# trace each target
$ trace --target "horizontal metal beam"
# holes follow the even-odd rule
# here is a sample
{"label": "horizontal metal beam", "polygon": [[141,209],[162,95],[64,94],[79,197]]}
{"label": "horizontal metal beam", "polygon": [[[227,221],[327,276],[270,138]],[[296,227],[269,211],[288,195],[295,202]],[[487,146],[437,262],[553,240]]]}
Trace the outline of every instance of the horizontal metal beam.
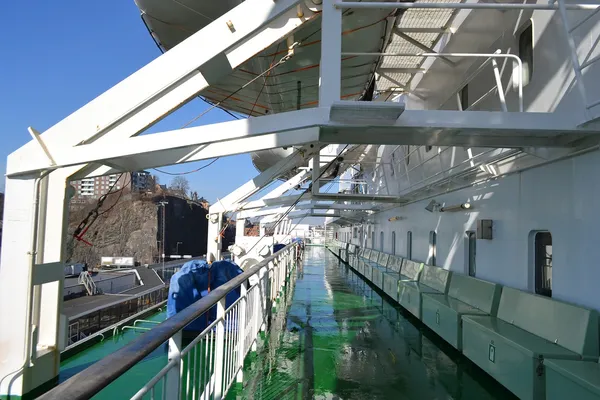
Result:
{"label": "horizontal metal beam", "polygon": [[[260,137],[260,144],[254,145],[264,149],[303,144],[314,140],[319,131],[315,127],[325,123],[328,119],[326,112],[320,109],[310,109],[286,113],[275,114],[256,118],[231,121],[145,135],[123,139],[117,143],[99,142],[60,149],[55,155],[56,165],[49,168],[44,158],[30,157],[20,160],[19,164],[11,163],[7,166],[7,175],[30,174],[44,170],[95,162],[110,165],[122,165],[126,168],[145,166],[144,168],[190,162],[213,157],[224,152],[232,154],[254,151],[246,147],[247,143],[236,146],[226,142],[236,139],[252,138],[277,133],[269,138]],[[127,158],[132,165],[127,166]],[[288,137],[283,141],[286,132]],[[135,161],[136,156],[139,160]]]}
{"label": "horizontal metal beam", "polygon": [[[559,113],[534,113],[470,112],[435,110],[410,110],[402,112],[402,106],[385,108],[365,102],[356,105],[341,102],[329,108],[318,108],[258,117],[247,120],[234,121],[129,138],[119,144],[97,143],[78,146],[53,154],[57,162],[56,168],[93,162],[128,171],[200,160],[220,156],[285,146],[298,145],[319,141],[323,143],[384,144],[409,144],[484,147],[512,147],[535,146],[568,147],[569,143],[587,135],[598,135],[598,131],[591,128],[575,127]],[[7,175],[12,176],[34,174],[44,169],[44,158],[29,157],[7,165]]]}
{"label": "horizontal metal beam", "polygon": [[[394,33],[401,38],[405,40],[424,51],[431,53],[437,53],[435,50],[429,47],[406,34],[394,27]],[[445,57],[440,57],[440,59],[448,65],[452,67],[456,65],[453,61]]]}
{"label": "horizontal metal beam", "polygon": [[292,219],[294,219],[306,217],[340,217],[340,215],[339,211],[331,210],[331,212],[323,213],[317,213],[311,210],[301,210],[299,211],[295,211],[288,214],[287,218]]}
{"label": "horizontal metal beam", "polygon": [[422,68],[379,68],[377,71],[382,74],[394,74],[396,73],[405,74],[424,73],[426,69]]}
{"label": "horizontal metal beam", "polygon": [[273,206],[284,205],[290,206],[296,202],[301,198],[302,201],[311,200],[312,196],[310,193],[307,193],[303,195],[290,195],[277,198],[269,199],[263,199],[246,202],[242,203],[241,207],[236,207],[236,209],[241,211]]}
{"label": "horizontal metal beam", "polygon": [[278,207],[276,208],[260,209],[241,211],[237,213],[236,218],[239,219],[243,219],[252,218],[256,217],[269,215],[280,214],[284,213],[289,210],[289,207]]}
{"label": "horizontal metal beam", "polygon": [[319,200],[338,201],[349,201],[362,202],[385,203],[402,203],[403,201],[395,196],[375,195],[343,194],[339,194],[321,193],[317,195],[313,194],[313,199]]}
{"label": "horizontal metal beam", "polygon": [[567,147],[583,136],[600,135],[600,131],[574,127],[571,122],[560,113],[504,112],[492,112],[482,111],[472,112],[437,110],[406,110],[394,124],[386,125],[360,124],[332,124],[321,130],[320,143],[350,143],[357,144],[424,145],[509,148],[530,146],[537,147]]}
{"label": "horizontal metal beam", "polygon": [[172,161],[177,153],[173,151],[166,150],[162,151],[164,157],[153,157],[146,154],[139,154],[134,156],[105,160],[105,162],[126,171],[133,171],[169,165],[180,164],[184,162],[192,162],[221,157],[283,147],[301,147],[318,142],[319,135],[319,128],[309,128],[286,132],[281,132],[263,135],[256,137],[247,137],[224,142],[212,143],[204,146],[192,156],[188,157],[184,157],[175,162]]}
{"label": "horizontal metal beam", "polygon": [[337,210],[356,211],[373,210],[377,210],[381,208],[375,205],[355,204],[326,204],[310,203],[308,204],[300,204],[295,207],[297,209],[317,209],[330,210],[330,209]]}
{"label": "horizontal metal beam", "polygon": [[395,30],[405,33],[454,33],[455,30],[451,28],[423,28],[401,27],[396,27]]}
{"label": "horizontal metal beam", "polygon": [[[434,2],[430,3],[416,2],[361,2],[349,1],[347,2],[336,2],[335,7],[341,9],[434,9],[483,9],[506,10],[557,10],[559,5],[555,3],[537,4],[509,3],[448,3]],[[566,4],[566,9],[573,10],[594,10],[600,6],[599,4]]]}

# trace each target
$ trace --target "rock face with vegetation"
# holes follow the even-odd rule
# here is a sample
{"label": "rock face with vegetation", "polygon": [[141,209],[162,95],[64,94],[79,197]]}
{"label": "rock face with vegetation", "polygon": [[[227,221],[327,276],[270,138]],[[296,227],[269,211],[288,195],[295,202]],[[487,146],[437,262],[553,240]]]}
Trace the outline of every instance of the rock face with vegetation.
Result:
{"label": "rock face with vegetation", "polygon": [[73,233],[79,224],[95,206],[95,202],[77,211],[71,211],[69,221],[69,234],[67,248],[67,259],[72,262],[87,262],[89,266],[95,266],[99,264],[102,256],[113,256],[134,257],[136,261],[142,264],[155,262],[158,257],[157,234],[157,208],[152,198],[133,194],[126,194],[117,200],[118,194],[108,196],[99,212],[99,216],[93,224],[83,236],[82,239],[92,244],[91,246],[74,238]]}

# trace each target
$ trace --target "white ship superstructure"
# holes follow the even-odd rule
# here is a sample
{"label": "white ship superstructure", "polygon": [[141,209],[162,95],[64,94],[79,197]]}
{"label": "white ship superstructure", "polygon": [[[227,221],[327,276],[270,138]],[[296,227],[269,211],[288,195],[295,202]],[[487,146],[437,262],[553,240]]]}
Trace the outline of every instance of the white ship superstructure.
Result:
{"label": "white ship superstructure", "polygon": [[[60,349],[61,321],[58,274],[64,260],[64,222],[70,194],[67,181],[251,152],[258,176],[210,207],[208,259],[221,259],[222,215],[234,215],[238,225],[236,245],[230,250],[246,269],[269,256],[272,245],[299,236],[325,242],[341,242],[344,250],[367,249],[446,271],[584,307],[594,315],[600,308],[597,284],[600,279],[594,250],[600,218],[594,209],[600,203],[600,45],[600,4],[567,2],[423,1],[249,0],[243,1],[135,0],[150,34],[164,54],[42,134],[31,128],[32,141],[13,153],[8,159],[5,214],[16,217],[5,219],[0,288],[2,319],[12,330],[0,330],[0,350],[9,360],[0,377],[16,370],[12,391],[19,396],[54,377]],[[237,121],[189,127],[180,130],[139,135],[159,120],[197,97],[232,114]],[[260,237],[244,237],[244,220],[260,220]],[[3,380],[0,395],[8,393]]]}

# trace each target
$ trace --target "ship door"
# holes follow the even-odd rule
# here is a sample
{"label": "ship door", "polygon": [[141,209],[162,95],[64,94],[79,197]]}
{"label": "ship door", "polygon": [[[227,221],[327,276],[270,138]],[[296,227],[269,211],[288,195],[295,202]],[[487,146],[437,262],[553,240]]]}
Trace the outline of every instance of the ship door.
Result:
{"label": "ship door", "polygon": [[467,269],[468,275],[474,277],[476,276],[476,233],[473,231],[466,231],[466,237],[467,255],[466,253]]}
{"label": "ship door", "polygon": [[535,293],[545,296],[552,297],[552,237],[550,232],[544,231],[535,233]]}

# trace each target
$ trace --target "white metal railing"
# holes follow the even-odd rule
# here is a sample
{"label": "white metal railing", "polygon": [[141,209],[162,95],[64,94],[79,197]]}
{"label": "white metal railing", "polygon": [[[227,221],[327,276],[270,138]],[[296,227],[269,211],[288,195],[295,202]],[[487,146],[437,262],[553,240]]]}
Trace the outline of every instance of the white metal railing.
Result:
{"label": "white metal railing", "polygon": [[[422,52],[408,53],[384,53],[362,52],[341,52],[342,56],[359,56],[412,57],[435,57],[439,58],[444,57],[448,58],[452,57],[467,58],[487,58],[490,62],[497,58],[512,59],[518,64],[516,74],[517,79],[518,101],[519,112],[523,112],[523,71],[521,58],[514,54],[504,53],[426,53]],[[498,88],[501,103],[503,103],[503,109],[506,107],[503,98],[503,90],[496,72],[497,68],[495,65],[494,70],[496,83],[499,87]]]}
{"label": "white metal railing", "polygon": [[[217,318],[197,337],[181,351],[181,330],[169,342],[169,363],[131,399],[141,399],[149,392],[151,398],[173,399],[180,395],[187,399],[218,399],[224,396],[236,380],[241,382],[244,358],[255,345],[259,332],[265,330],[271,305],[278,297],[283,290],[294,259],[291,254],[295,247],[291,247],[292,251],[287,251],[268,263],[249,280],[254,283],[248,287],[246,282],[241,284],[240,297],[225,310],[225,297],[217,303]],[[156,397],[159,389],[162,396]],[[169,379],[175,382],[169,383]]]}
{"label": "white metal railing", "polygon": [[[270,320],[272,308],[279,296],[283,294],[298,255],[298,245],[293,243],[212,292],[207,296],[144,334],[139,339],[67,381],[42,397],[56,399],[82,399],[92,397],[168,339],[168,363],[135,394],[131,399],[222,399],[235,381],[242,381],[244,359],[249,351],[256,349],[259,333],[266,330]],[[184,348],[182,344],[183,328],[197,318],[207,313],[216,306],[216,319]],[[88,376],[97,376],[106,366],[117,372],[104,376],[96,382],[85,382]],[[226,295],[239,287],[240,297],[226,309]],[[144,348],[142,354],[138,347]],[[144,345],[137,342],[149,343]]]}
{"label": "white metal railing", "polygon": [[564,0],[557,0],[558,7],[570,52],[571,62],[575,77],[576,84],[580,93],[585,108],[584,110],[585,116],[587,120],[591,119],[590,109],[600,105],[600,99],[597,99],[590,101],[588,97],[583,79],[583,70],[596,62],[600,60],[600,55],[592,58],[582,63],[579,62],[579,57],[577,53],[577,47],[572,33],[578,28],[600,11],[600,7],[592,8],[587,8],[592,11],[590,14],[571,27],[568,20],[567,14],[570,4],[566,4]]}

